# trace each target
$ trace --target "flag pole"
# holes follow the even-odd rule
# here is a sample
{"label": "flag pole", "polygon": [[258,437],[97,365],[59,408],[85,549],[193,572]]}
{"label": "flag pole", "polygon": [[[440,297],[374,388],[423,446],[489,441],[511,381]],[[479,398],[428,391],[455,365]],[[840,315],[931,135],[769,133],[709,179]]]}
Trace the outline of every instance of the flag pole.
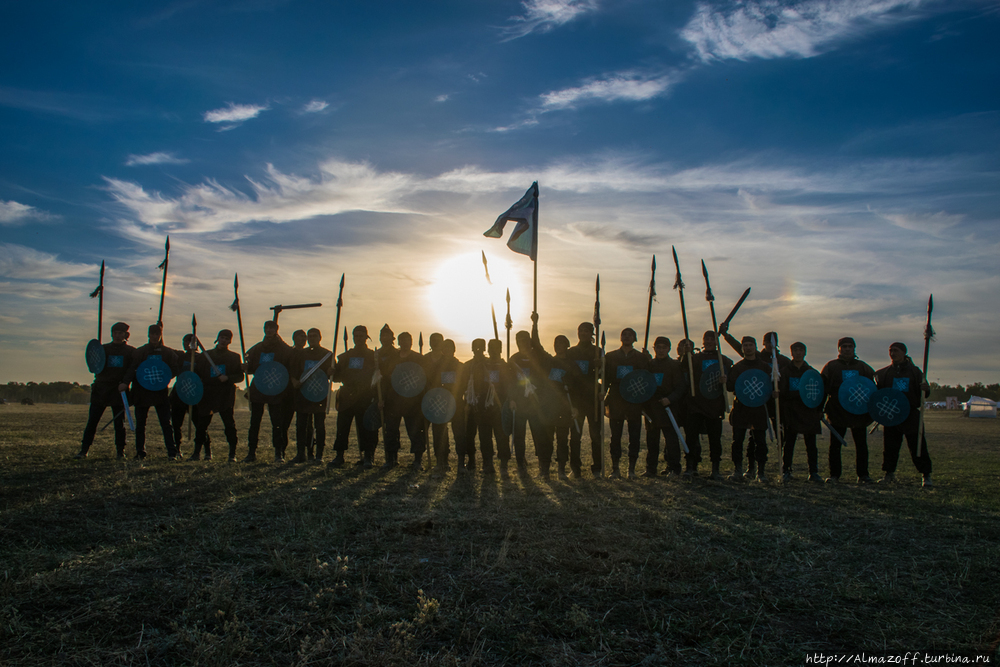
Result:
{"label": "flag pole", "polygon": [[[678,290],[680,301],[684,333],[685,339],[691,340],[690,338],[683,292],[685,286],[682,280],[678,257],[674,246],[672,246],[672,251],[676,269],[674,289]],[[694,383],[694,376],[692,354],[694,349],[686,351],[686,355],[689,369],[690,389],[692,398],[696,395]],[[691,346],[693,349],[693,341],[691,341]]]}
{"label": "flag pole", "polygon": [[[718,328],[716,314],[714,308],[714,302],[715,298],[711,290],[709,276],[705,262],[702,259],[702,269],[706,284],[706,299],[709,303],[710,307],[719,365],[720,378],[725,375],[725,371],[718,332]],[[722,385],[722,394],[724,401],[724,414],[729,412],[729,404],[727,392],[727,388]]]}
{"label": "flag pole", "polygon": [[653,255],[651,267],[651,277],[649,287],[649,294],[647,308],[647,313],[645,329],[645,334],[643,348],[643,352],[647,352],[648,348],[651,314],[653,300],[656,294],[655,289],[655,272],[656,268],[655,255]]}
{"label": "flag pole", "polygon": [[163,269],[163,273],[161,287],[161,294],[157,324],[162,328],[162,319],[165,294],[165,288],[167,280],[170,247],[168,234],[166,238],[165,247],[165,256],[163,262],[157,267]]}
{"label": "flag pole", "polygon": [[[238,328],[240,339],[242,364],[247,363],[244,333],[242,324],[241,311],[238,290],[238,272],[234,276],[234,302],[229,308],[236,312],[238,321]],[[245,374],[245,390],[249,390],[249,379]]]}
{"label": "flag pole", "polygon": [[[927,377],[929,354],[929,345],[935,334],[931,324],[933,305],[933,295],[931,294],[928,301],[927,312],[927,319],[924,334],[925,344],[924,348],[922,372],[923,372],[923,382],[929,384]],[[920,399],[918,411],[919,411],[919,420],[917,446],[918,456],[923,456],[925,449],[923,440],[924,432],[924,410],[925,396],[922,388],[918,388],[918,394]]]}

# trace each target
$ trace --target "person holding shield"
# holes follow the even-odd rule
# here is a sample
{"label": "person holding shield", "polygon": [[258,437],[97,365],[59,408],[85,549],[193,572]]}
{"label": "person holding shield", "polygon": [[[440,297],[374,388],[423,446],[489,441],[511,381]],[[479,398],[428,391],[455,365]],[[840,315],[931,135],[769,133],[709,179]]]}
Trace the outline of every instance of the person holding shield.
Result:
{"label": "person holding shield", "polygon": [[[183,426],[186,417],[191,407],[183,401],[178,393],[177,383],[175,382],[169,393],[169,401],[174,442],[179,453],[181,449]],[[177,354],[181,364],[179,375],[184,372],[197,370],[191,367],[191,356],[194,351],[197,365],[197,343],[190,332],[182,337],[182,350]]]}
{"label": "person holding shield", "polygon": [[287,444],[287,433],[284,426],[285,418],[282,409],[282,404],[288,383],[288,371],[291,349],[278,335],[279,327],[277,321],[269,320],[263,324],[264,338],[247,351],[245,370],[248,375],[255,375],[249,390],[250,416],[250,424],[248,432],[248,453],[243,462],[255,462],[264,410],[266,405],[272,429],[272,445],[274,449],[276,462],[283,459],[283,453]]}
{"label": "person holding shield", "polygon": [[602,415],[598,415],[595,399],[597,391],[599,364],[594,361],[598,358],[599,351],[594,340],[595,325],[590,322],[581,322],[577,329],[578,343],[567,351],[567,358],[577,364],[583,377],[581,382],[571,389],[571,398],[574,406],[579,412],[579,429],[574,429],[570,434],[571,468],[574,478],[581,478],[580,466],[573,466],[573,461],[581,459],[582,431],[585,420],[588,426],[592,453],[592,462],[591,471],[596,475],[601,469],[600,459],[601,455],[600,440]]}
{"label": "person holding shield", "polygon": [[[456,409],[451,419],[452,433],[455,439],[456,451],[459,458],[459,472],[474,468],[474,452],[466,452],[460,448],[464,447],[463,412],[461,396],[463,389],[460,382],[462,363],[455,357],[456,345],[452,339],[443,339],[436,351],[432,346],[432,354],[436,355],[437,360],[434,364],[432,373],[428,374],[427,389],[444,388],[454,397]],[[450,441],[448,430],[448,423],[431,423],[431,431],[437,472],[442,473],[449,469]]]}
{"label": "person holding shield", "polygon": [[124,407],[119,389],[125,374],[131,365],[135,348],[127,344],[129,336],[129,324],[117,321],[111,328],[112,342],[102,345],[105,355],[105,364],[95,375],[91,390],[89,417],[83,433],[80,452],[74,458],[85,459],[95,437],[100,420],[106,409],[110,407],[113,414],[116,453],[119,460],[125,459],[126,436]]}
{"label": "person holding shield", "polygon": [[856,451],[856,467],[858,482],[862,484],[874,483],[869,474],[869,455],[867,441],[867,428],[873,421],[867,410],[867,399],[871,392],[867,388],[874,390],[874,371],[869,365],[857,358],[855,340],[849,336],[838,340],[838,357],[825,365],[821,373],[826,394],[825,412],[833,429],[840,437],[831,433],[829,458],[830,474],[827,483],[838,483],[842,473],[841,442],[850,428]]}
{"label": "person holding shield", "polygon": [[[757,464],[756,481],[766,483],[768,413],[766,403],[772,392],[770,377],[771,364],[758,356],[756,339],[751,336],[744,336],[741,342],[743,359],[735,364],[727,375],[726,389],[735,394],[732,410],[728,418],[733,430],[732,455],[735,469],[733,480],[739,480],[743,474],[743,443],[748,433],[753,453],[753,459]],[[718,466],[713,462],[713,478],[718,477]]]}
{"label": "person holding shield", "polygon": [[291,362],[290,377],[294,392],[293,402],[296,418],[297,454],[291,463],[305,463],[315,433],[315,460],[321,460],[325,448],[326,430],[325,425],[326,407],[329,391],[329,377],[333,368],[332,352],[320,345],[322,339],[321,330],[311,327],[306,334],[309,347],[305,349],[293,349]]}
{"label": "person holding shield", "polygon": [[642,418],[640,406],[626,401],[621,394],[621,380],[634,370],[644,370],[648,368],[649,359],[647,355],[633,347],[637,339],[636,332],[630,328],[626,328],[621,331],[620,337],[621,347],[606,354],[606,375],[608,384],[606,403],[611,433],[610,448],[612,467],[611,478],[620,478],[619,461],[622,455],[621,441],[626,424],[628,428],[628,458],[629,462],[628,479],[635,479],[635,468],[639,453]]}
{"label": "person holding shield", "polygon": [[816,444],[816,436],[821,433],[821,406],[823,395],[822,380],[818,372],[805,361],[807,348],[803,342],[795,342],[791,346],[792,361],[782,371],[779,386],[780,399],[782,407],[782,421],[784,428],[783,459],[783,482],[790,482],[795,443],[799,434],[802,435],[806,451],[810,482],[823,482],[818,473],[818,452]]}
{"label": "person holding shield", "polygon": [[163,345],[161,325],[156,324],[148,326],[148,342],[136,350],[132,358],[132,363],[123,377],[118,389],[122,392],[128,390],[129,384],[133,384],[131,394],[135,410],[135,423],[136,455],[139,460],[146,457],[145,442],[146,436],[145,431],[149,408],[154,407],[160,425],[168,458],[172,460],[180,460],[180,454],[174,442],[171,421],[171,413],[167,388],[170,378],[178,374],[180,363],[176,351]]}
{"label": "person holding shield", "polygon": [[[875,372],[876,387],[880,389],[889,388],[901,391],[908,402],[909,411],[902,423],[884,426],[883,437],[883,458],[882,469],[885,473],[881,483],[891,483],[895,481],[895,473],[904,436],[914,464],[923,477],[922,486],[926,488],[932,486],[931,476],[932,466],[926,444],[926,438],[918,435],[920,418],[920,403],[929,396],[930,388],[921,371],[907,354],[907,347],[902,342],[893,342],[889,348],[891,364]],[[917,442],[919,436],[923,442]]]}
{"label": "person holding shield", "polygon": [[339,468],[345,466],[344,453],[348,448],[350,432],[352,421],[355,425],[361,458],[358,463],[366,469],[372,468],[377,440],[377,431],[368,428],[365,424],[365,413],[375,400],[375,392],[373,380],[376,371],[374,353],[367,345],[369,338],[367,328],[363,325],[357,325],[352,332],[354,347],[338,356],[333,372],[332,381],[343,383],[337,395],[337,420],[334,447],[336,455],[328,467]]}
{"label": "person holding shield", "polygon": [[[722,423],[725,416],[726,402],[723,393],[726,388],[725,382],[733,367],[732,360],[718,352],[716,335],[712,329],[703,333],[703,350],[692,355],[693,379],[696,393],[686,401],[688,426],[685,431],[689,448],[684,476],[689,479],[697,474],[697,467],[701,460],[700,434],[706,434],[709,444],[709,453],[713,471],[717,470],[721,462],[721,445]],[[722,360],[723,368],[719,370],[720,356]]]}
{"label": "person holding shield", "polygon": [[688,391],[688,383],[681,362],[670,357],[672,344],[669,338],[661,336],[656,338],[653,345],[654,357],[649,364],[649,370],[657,380],[656,390],[650,404],[646,406],[646,444],[647,448],[645,477],[656,477],[659,457],[661,432],[664,440],[664,451],[668,475],[678,476],[682,474],[680,441],[667,412],[668,408],[680,424],[683,420],[679,410]]}
{"label": "person holding shield", "polygon": [[389,361],[383,368],[383,377],[388,379],[388,391],[382,392],[385,403],[384,412],[383,437],[387,443],[394,442],[393,461],[398,465],[398,451],[401,445],[400,420],[404,424],[410,443],[410,452],[414,457],[411,467],[417,471],[423,471],[423,457],[426,450],[426,421],[421,411],[421,402],[426,384],[426,376],[423,363],[424,356],[413,350],[413,338],[409,332],[401,332],[398,337],[398,351],[393,355],[389,355]]}
{"label": "person holding shield", "polygon": [[244,379],[243,365],[239,354],[228,349],[233,339],[233,332],[227,328],[218,332],[214,348],[200,357],[196,362],[196,371],[203,381],[204,394],[195,411],[195,450],[191,458],[197,461],[204,447],[204,458],[208,461],[211,457],[210,441],[206,432],[215,413],[220,415],[229,448],[228,458],[229,462],[235,462],[238,438],[234,415],[236,385]]}

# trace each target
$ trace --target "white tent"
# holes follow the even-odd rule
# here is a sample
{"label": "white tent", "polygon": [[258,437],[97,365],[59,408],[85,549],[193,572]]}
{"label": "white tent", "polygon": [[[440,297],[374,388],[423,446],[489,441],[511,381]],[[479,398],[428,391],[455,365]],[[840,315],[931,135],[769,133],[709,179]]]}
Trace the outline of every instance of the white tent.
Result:
{"label": "white tent", "polygon": [[997,418],[997,402],[985,398],[973,396],[966,403],[966,415],[971,418]]}

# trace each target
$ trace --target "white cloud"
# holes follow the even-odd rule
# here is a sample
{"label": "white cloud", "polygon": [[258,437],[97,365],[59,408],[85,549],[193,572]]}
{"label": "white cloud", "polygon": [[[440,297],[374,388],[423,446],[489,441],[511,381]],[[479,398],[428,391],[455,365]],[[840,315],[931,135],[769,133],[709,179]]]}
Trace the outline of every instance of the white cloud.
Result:
{"label": "white cloud", "polygon": [[682,32],[681,37],[693,45],[703,61],[732,59],[747,60],[751,58],[812,57],[833,42],[914,18],[916,9],[932,0],[807,0],[791,3],[780,0],[747,0],[720,11],[702,2]]}
{"label": "white cloud", "polygon": [[435,97],[434,101],[438,103],[442,103],[447,101],[451,95],[447,94],[442,94]]}
{"label": "white cloud", "polygon": [[563,25],[589,12],[597,11],[598,5],[597,0],[523,0],[524,15],[510,17],[511,25],[503,30],[506,41],[519,38],[534,32],[546,32]]}
{"label": "white cloud", "polygon": [[269,110],[270,107],[266,106],[252,104],[242,105],[236,104],[229,102],[226,107],[205,112],[204,117],[205,122],[218,123],[239,123],[257,117],[261,112]]}
{"label": "white cloud", "polygon": [[130,154],[127,159],[125,165],[128,166],[141,166],[163,164],[187,164],[190,160],[178,157],[174,154],[170,152],[154,152],[144,155]]}
{"label": "white cloud", "polygon": [[0,243],[0,276],[18,279],[38,279],[47,280],[79,276],[91,273],[97,277],[97,268],[91,265],[62,262],[55,255],[43,252],[21,245]]}
{"label": "white cloud", "polygon": [[546,93],[540,96],[542,111],[549,111],[570,108],[584,102],[645,101],[665,94],[675,79],[675,75],[663,74],[652,76],[641,75],[635,72],[620,72],[601,78],[586,79],[581,85]]}
{"label": "white cloud", "polygon": [[313,99],[303,107],[303,112],[308,113],[315,113],[323,111],[329,107],[329,103],[323,100]]}
{"label": "white cloud", "polygon": [[15,201],[4,201],[0,200],[0,224],[9,224],[14,225],[23,223],[29,220],[47,220],[52,218],[52,215],[28,205],[21,204]]}

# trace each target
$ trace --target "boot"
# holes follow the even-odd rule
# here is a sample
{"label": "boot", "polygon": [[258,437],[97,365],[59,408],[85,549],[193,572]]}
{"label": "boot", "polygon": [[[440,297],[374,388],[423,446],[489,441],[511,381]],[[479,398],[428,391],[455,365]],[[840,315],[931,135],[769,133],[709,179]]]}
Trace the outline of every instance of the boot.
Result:
{"label": "boot", "polygon": [[248,454],[243,460],[243,462],[256,462],[256,451],[257,447],[255,443],[254,445],[249,446]]}
{"label": "boot", "polygon": [[335,457],[328,465],[329,468],[343,468],[345,464],[345,460],[342,452],[337,450]]}
{"label": "boot", "polygon": [[558,479],[566,481],[568,478],[566,471],[566,466],[565,462],[559,462],[558,465]]}
{"label": "boot", "polygon": [[720,472],[720,463],[716,461],[712,463],[712,471],[709,477],[709,479],[716,481],[721,481],[724,479]]}
{"label": "boot", "polygon": [[636,461],[630,459],[629,463],[627,476],[629,480],[636,480],[636,475],[635,471]]}
{"label": "boot", "polygon": [[276,448],[275,450],[274,463],[284,463],[284,458],[282,450]]}
{"label": "boot", "polygon": [[930,474],[924,474],[922,482],[922,488],[927,489],[933,488],[932,478]]}
{"label": "boot", "polygon": [[418,452],[414,454],[414,459],[411,465],[411,469],[419,472],[424,470],[422,462],[423,452]]}
{"label": "boot", "polygon": [[305,463],[307,459],[306,451],[306,447],[302,444],[297,444],[297,454],[295,458],[290,461],[294,464]]}
{"label": "boot", "polygon": [[757,465],[755,460],[751,459],[748,463],[746,477],[752,479],[756,476],[757,469]]}
{"label": "boot", "polygon": [[613,467],[612,469],[611,478],[616,479],[620,479],[621,477],[619,465],[619,460],[613,460],[612,463]]}
{"label": "boot", "polygon": [[503,479],[509,479],[508,464],[508,460],[502,458],[499,463],[499,467],[500,477]]}
{"label": "boot", "polygon": [[581,468],[578,466],[573,466],[571,467],[573,478],[576,479],[580,479],[582,476]]}
{"label": "boot", "polygon": [[683,474],[683,478],[687,481],[692,481],[693,477],[697,476],[697,464],[693,463],[688,463],[685,470]]}
{"label": "boot", "polygon": [[539,459],[539,475],[541,479],[548,481],[550,478],[550,461]]}
{"label": "boot", "polygon": [[210,441],[207,440],[204,446],[204,460],[207,461],[211,460],[212,458]]}
{"label": "boot", "polygon": [[760,483],[767,483],[768,480],[766,474],[765,468],[767,464],[760,464],[757,469],[756,481]]}
{"label": "boot", "polygon": [[315,457],[314,459],[317,463],[322,461],[325,444],[317,444],[315,450]]}
{"label": "boot", "polygon": [[484,456],[483,459],[482,471],[483,475],[493,475],[495,472],[495,470],[492,457],[488,457]]}
{"label": "boot", "polygon": [[735,468],[733,473],[728,477],[729,481],[736,482],[742,482],[745,480],[742,462],[735,462]]}

